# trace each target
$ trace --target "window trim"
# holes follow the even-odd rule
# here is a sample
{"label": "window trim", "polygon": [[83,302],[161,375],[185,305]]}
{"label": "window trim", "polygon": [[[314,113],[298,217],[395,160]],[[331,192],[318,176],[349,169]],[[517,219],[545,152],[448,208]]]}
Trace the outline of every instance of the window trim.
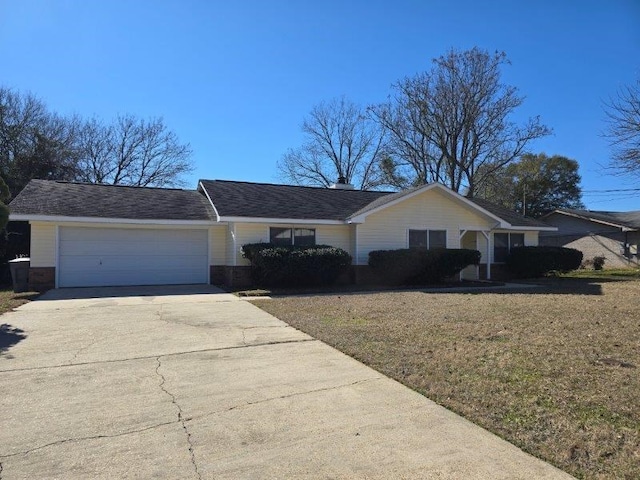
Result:
{"label": "window trim", "polygon": [[[492,263],[497,264],[506,264],[506,258],[510,253],[512,248],[512,244],[511,235],[522,235],[522,246],[526,246],[526,236],[525,232],[518,231],[516,232],[493,232],[492,253]],[[496,260],[496,235],[507,235],[507,239],[506,252],[505,260],[500,261]]]}
{"label": "window trim", "polygon": [[[431,250],[430,243],[430,237],[429,232],[444,232],[445,238],[445,244],[444,249],[448,248],[448,229],[430,228],[425,228],[421,227],[419,228],[406,228],[406,244],[407,248],[412,248],[409,243],[410,235],[410,231],[415,231],[426,232],[426,236],[427,244],[426,248]],[[441,248],[440,246],[435,248]],[[415,248],[420,248],[418,247],[412,247]]]}
{"label": "window trim", "polygon": [[291,232],[291,243],[287,246],[295,246],[295,230],[309,230],[313,231],[313,246],[317,246],[317,228],[315,227],[312,228],[306,225],[302,226],[298,226],[294,225],[290,226],[281,226],[273,225],[273,226],[267,226],[268,242],[273,244],[271,232],[273,228],[277,229],[288,230]]}

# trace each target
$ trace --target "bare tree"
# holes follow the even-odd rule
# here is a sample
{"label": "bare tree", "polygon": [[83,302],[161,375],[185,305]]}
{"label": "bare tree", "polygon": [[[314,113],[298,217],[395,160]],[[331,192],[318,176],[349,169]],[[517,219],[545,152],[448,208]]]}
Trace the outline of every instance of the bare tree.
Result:
{"label": "bare tree", "polygon": [[622,87],[615,98],[611,98],[605,105],[605,112],[607,117],[608,129],[605,135],[609,140],[613,151],[612,167],[622,175],[630,175],[640,178],[640,79],[633,85]]}
{"label": "bare tree", "polygon": [[294,184],[305,185],[330,186],[340,178],[363,189],[370,189],[380,185],[379,164],[382,157],[384,134],[380,126],[369,117],[364,109],[343,97],[316,105],[304,120],[302,126],[305,142],[302,146],[288,151],[278,163],[278,169],[283,177]]}
{"label": "bare tree", "polygon": [[112,124],[104,124],[95,119],[86,122],[79,135],[81,158],[79,165],[79,179],[91,183],[105,183],[119,185],[150,186],[174,186],[182,184],[181,176],[193,169],[190,159],[192,152],[189,145],[180,143],[176,135],[168,130],[161,118],[153,118],[147,121],[131,115],[121,115]]}
{"label": "bare tree", "polygon": [[11,193],[15,195],[33,178],[65,180],[73,180],[77,172],[77,155],[76,134],[80,120],[75,117],[65,118],[50,112],[43,101],[29,93],[25,94],[6,88],[0,87],[0,174],[5,180]]}
{"label": "bare tree", "polygon": [[400,81],[394,85],[395,94],[388,103],[372,107],[371,111],[377,120],[389,131],[391,160],[387,164],[387,173],[413,184],[441,182],[458,192],[464,189],[470,197],[484,178],[519,157],[531,141],[551,133],[550,129],[541,124],[538,117],[531,118],[520,127],[508,119],[514,110],[523,103],[523,97],[518,96],[516,88],[502,83],[500,69],[508,61],[504,53],[497,52],[492,54],[477,48],[461,52],[451,50],[445,55],[433,60],[433,66],[431,70]]}

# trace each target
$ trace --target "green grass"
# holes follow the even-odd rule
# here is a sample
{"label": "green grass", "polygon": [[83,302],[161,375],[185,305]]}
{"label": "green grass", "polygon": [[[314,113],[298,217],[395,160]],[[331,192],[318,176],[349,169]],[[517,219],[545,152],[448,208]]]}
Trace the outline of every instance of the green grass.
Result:
{"label": "green grass", "polygon": [[569,278],[587,278],[604,279],[611,278],[609,279],[628,278],[640,278],[640,268],[621,268],[617,269],[613,269],[593,270],[583,269],[563,274],[562,277]]}

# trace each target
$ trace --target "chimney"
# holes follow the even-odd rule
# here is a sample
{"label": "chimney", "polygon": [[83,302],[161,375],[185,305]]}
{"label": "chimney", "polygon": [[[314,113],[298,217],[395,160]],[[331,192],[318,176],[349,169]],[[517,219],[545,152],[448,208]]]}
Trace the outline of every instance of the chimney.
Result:
{"label": "chimney", "polygon": [[343,176],[339,176],[337,183],[332,184],[329,188],[333,189],[348,190],[353,190],[354,186],[346,182],[346,178]]}

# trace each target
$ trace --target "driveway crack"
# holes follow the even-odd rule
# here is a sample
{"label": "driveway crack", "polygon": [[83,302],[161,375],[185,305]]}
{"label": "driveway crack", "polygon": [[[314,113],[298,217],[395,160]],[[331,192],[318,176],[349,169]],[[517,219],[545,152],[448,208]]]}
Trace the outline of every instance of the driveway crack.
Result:
{"label": "driveway crack", "polygon": [[314,389],[282,395],[244,403],[201,415],[195,416],[188,419],[190,421],[232,411],[238,409],[268,402],[316,393],[341,389],[381,379],[385,377],[373,377],[371,378],[361,379],[349,383]]}
{"label": "driveway crack", "polygon": [[157,365],[155,371],[161,380],[159,386],[164,393],[171,398],[171,401],[177,410],[177,418],[185,433],[188,446],[188,450],[190,454],[191,462],[193,465],[195,473],[198,479],[202,479],[195,458],[194,447],[192,442],[191,435],[187,427],[182,408],[177,401],[175,395],[168,391],[165,387],[166,379],[162,373],[160,373],[161,363],[161,356],[156,357]]}
{"label": "driveway crack", "polygon": [[95,340],[90,343],[78,349],[71,359],[69,360],[67,364],[69,365],[73,365],[75,360],[80,354],[99,342],[99,340]]}
{"label": "driveway crack", "polygon": [[[234,350],[242,348],[255,348],[269,346],[292,344],[296,343],[319,342],[317,339],[310,337],[296,340],[271,341],[252,344],[199,349],[161,354],[160,357],[166,357],[186,355],[201,353]],[[119,363],[140,360],[155,359],[159,358],[157,354],[145,355],[126,358],[80,362],[72,364],[61,364],[31,367],[23,367],[8,369],[0,369],[0,374],[11,372],[43,370],[58,368],[65,368],[90,365],[101,364]]]}
{"label": "driveway crack", "polygon": [[[23,451],[4,455],[0,455],[0,458],[8,458],[23,455],[25,455],[38,450],[71,442],[78,442],[88,440],[115,438],[132,434],[143,432],[164,426],[179,423],[176,421],[171,421],[167,422],[164,422],[150,426],[110,435],[97,435],[64,439],[37,446]],[[0,467],[0,474],[2,473],[2,469]]]}

